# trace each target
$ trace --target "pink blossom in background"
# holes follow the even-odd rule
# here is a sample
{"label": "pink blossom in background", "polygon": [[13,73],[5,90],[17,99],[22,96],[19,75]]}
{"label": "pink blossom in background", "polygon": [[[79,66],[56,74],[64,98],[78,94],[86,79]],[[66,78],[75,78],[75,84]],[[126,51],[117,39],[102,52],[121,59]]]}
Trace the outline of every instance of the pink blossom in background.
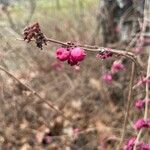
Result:
{"label": "pink blossom in background", "polygon": [[149,78],[143,77],[142,77],[134,87],[137,87],[141,85],[145,85],[146,83],[150,84],[150,76]]}
{"label": "pink blossom in background", "polygon": [[142,100],[138,99],[140,100],[136,100],[135,105],[136,108],[141,109],[144,107],[145,107],[145,102],[146,101]]}
{"label": "pink blossom in background", "polygon": [[132,138],[130,139],[126,142],[126,143],[123,148],[123,150],[133,150],[133,149],[135,142],[136,138]]}
{"label": "pink blossom in background", "polygon": [[141,149],[144,150],[150,150],[150,144],[142,144],[142,145]]}
{"label": "pink blossom in background", "polygon": [[[123,148],[123,150],[133,150],[134,146],[136,142],[136,138],[134,137],[130,139],[126,142],[126,143]],[[137,146],[137,150],[150,150],[150,144],[146,144],[143,142],[137,142],[139,143],[135,146]]]}
{"label": "pink blossom in background", "polygon": [[139,84],[143,84],[148,83],[150,84],[150,77],[148,78],[144,77],[146,78],[142,78],[139,82]]}
{"label": "pink blossom in background", "polygon": [[145,107],[145,104],[147,100],[148,102],[149,105],[150,103],[150,99],[146,100],[144,98],[144,100],[140,99],[138,100],[136,100],[135,105],[136,108],[141,109]]}
{"label": "pink blossom in background", "polygon": [[58,71],[62,70],[63,67],[61,63],[57,61],[54,61],[51,65],[51,66],[54,70]]}
{"label": "pink blossom in background", "polygon": [[143,52],[144,50],[144,48],[142,47],[135,47],[133,50],[133,51],[135,54],[139,54]]}
{"label": "pink blossom in background", "polygon": [[144,120],[143,118],[138,120],[137,120],[134,125],[133,128],[137,130],[140,130],[142,128],[150,128],[150,120]]}
{"label": "pink blossom in background", "polygon": [[73,131],[74,135],[75,135],[79,134],[80,130],[79,128],[74,128]]}
{"label": "pink blossom in background", "polygon": [[64,61],[68,60],[70,53],[66,48],[58,48],[56,51],[56,58],[60,60],[60,61]]}
{"label": "pink blossom in background", "polygon": [[111,71],[112,73],[116,73],[121,70],[124,69],[124,65],[122,64],[121,60],[116,60],[115,62],[114,60],[112,67],[111,66]]}
{"label": "pink blossom in background", "polygon": [[102,78],[102,79],[108,83],[111,83],[112,81],[112,75],[108,73],[107,73],[103,75]]}

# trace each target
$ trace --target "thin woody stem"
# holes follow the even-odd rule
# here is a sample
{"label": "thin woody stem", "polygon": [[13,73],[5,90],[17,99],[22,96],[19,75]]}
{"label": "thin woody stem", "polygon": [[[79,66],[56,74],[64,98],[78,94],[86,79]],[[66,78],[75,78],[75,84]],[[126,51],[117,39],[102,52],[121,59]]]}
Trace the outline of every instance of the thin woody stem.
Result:
{"label": "thin woody stem", "polygon": [[[126,56],[126,55],[131,57],[135,57],[133,53],[121,50],[113,49],[110,48],[109,50],[109,48],[96,46],[86,45],[77,44],[76,46],[82,47],[83,48],[88,51],[94,52],[98,52],[103,49],[106,49],[108,51],[112,52],[112,53]],[[53,39],[50,38],[46,38],[46,41],[58,44],[66,46],[68,46],[68,43],[67,43]]]}
{"label": "thin woody stem", "polygon": [[127,107],[125,113],[125,117],[123,127],[121,138],[120,142],[117,148],[117,150],[120,150],[125,137],[126,129],[127,122],[129,115],[130,108],[132,97],[133,88],[132,90],[133,84],[135,73],[135,64],[136,63],[132,62],[132,68],[130,81],[129,85],[129,89],[127,103]]}
{"label": "thin woody stem", "polygon": [[[129,59],[134,62],[137,66],[141,66],[140,65],[137,60],[136,56],[131,52],[126,51],[122,50],[115,49],[103,47],[96,46],[86,45],[76,44],[76,46],[82,47],[85,51],[96,52],[100,52],[104,50],[107,51],[112,52],[114,54],[123,56]],[[63,45],[65,46],[69,46],[67,42],[64,42],[60,41],[50,38],[46,38],[47,43],[48,42],[51,42],[57,44]]]}
{"label": "thin woody stem", "polygon": [[[100,52],[104,50],[107,51],[112,52],[114,54],[123,56],[127,58],[128,58],[136,63],[137,63],[136,58],[136,56],[131,52],[126,51],[122,50],[115,49],[103,47],[96,46],[86,45],[77,44],[74,46],[78,46],[82,48],[86,51],[95,52]],[[65,46],[69,46],[70,45],[66,42],[64,42],[50,38],[46,38],[46,41],[49,42]],[[23,39],[16,39],[19,40],[23,41]],[[32,40],[30,41],[34,41],[36,40]]]}
{"label": "thin woody stem", "polygon": [[[150,83],[146,82],[145,89],[146,93],[145,98],[145,106],[144,119],[146,120],[148,117],[148,112],[149,98],[149,84]],[[137,146],[138,143],[142,134],[143,130],[142,128],[141,128],[137,136],[135,145],[134,146],[133,150],[136,150]],[[147,73],[146,78],[148,79],[150,76],[150,51],[149,53],[148,64],[147,69]]]}
{"label": "thin woody stem", "polygon": [[[145,0],[144,9],[143,22],[142,29],[142,33],[140,37],[142,40],[143,38],[143,34],[146,32],[147,22],[145,19],[145,18],[149,18],[149,13],[150,9],[149,0]],[[149,84],[150,83],[146,82],[145,89],[145,94],[146,92],[145,99],[145,106],[144,119],[146,120],[148,117],[148,113],[149,97]],[[138,133],[135,144],[133,148],[133,150],[136,150],[137,148],[137,144],[138,144],[142,134],[143,130],[142,127]],[[149,55],[148,59],[147,70],[146,78],[148,79],[150,76],[150,50],[148,54]]]}
{"label": "thin woody stem", "polygon": [[41,101],[45,103],[51,108],[57,112],[65,119],[70,121],[71,123],[72,121],[70,119],[65,116],[63,112],[57,109],[54,105],[55,104],[53,104],[47,100],[41,97],[36,91],[32,89],[29,85],[25,84],[22,82],[20,80],[7,70],[1,66],[0,65],[0,70],[1,70],[11,77],[12,78],[14,79],[23,86],[27,89],[34,95],[40,99]]}

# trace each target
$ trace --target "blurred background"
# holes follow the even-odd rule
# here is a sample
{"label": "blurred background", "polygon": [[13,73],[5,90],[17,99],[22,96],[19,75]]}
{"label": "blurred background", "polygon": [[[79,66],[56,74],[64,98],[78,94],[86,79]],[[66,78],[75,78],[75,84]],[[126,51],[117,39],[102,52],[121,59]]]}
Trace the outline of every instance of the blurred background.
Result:
{"label": "blurred background", "polygon": [[[104,60],[96,59],[96,54],[89,52],[85,61],[80,64],[80,67],[72,67],[67,64],[57,61],[55,57],[55,50],[60,46],[53,43],[50,43],[41,50],[37,48],[34,43],[27,44],[27,43],[17,39],[23,39],[22,34],[25,27],[38,21],[43,32],[48,37],[66,42],[71,41],[83,44],[104,46],[124,50],[134,51],[137,45],[136,41],[139,37],[143,20],[144,0],[0,0],[0,66],[8,70],[21,81],[31,87],[44,98],[51,102],[69,118],[73,120],[72,124],[55,111],[50,108],[33,94],[9,76],[0,70],[0,149],[5,150],[28,150],[32,149],[39,150],[43,149],[52,150],[115,150],[120,137],[127,98],[128,87],[131,69],[131,62],[128,60],[119,56]],[[112,62],[117,59],[121,59],[125,67],[122,71],[114,75],[112,83],[107,83],[102,79],[102,75],[108,72],[111,68]],[[132,122],[138,116],[142,114],[135,110],[131,112],[127,129],[127,138],[131,135],[135,135],[132,129]],[[144,69],[146,68],[145,58],[147,59],[148,46],[141,46],[145,48],[141,55],[137,55],[139,61],[142,66],[143,75],[145,75]],[[134,99],[141,98],[144,96],[144,87],[134,90]],[[148,132],[145,136],[146,141],[148,141]],[[149,37],[149,32],[142,36]],[[146,27],[146,32],[150,29]]]}

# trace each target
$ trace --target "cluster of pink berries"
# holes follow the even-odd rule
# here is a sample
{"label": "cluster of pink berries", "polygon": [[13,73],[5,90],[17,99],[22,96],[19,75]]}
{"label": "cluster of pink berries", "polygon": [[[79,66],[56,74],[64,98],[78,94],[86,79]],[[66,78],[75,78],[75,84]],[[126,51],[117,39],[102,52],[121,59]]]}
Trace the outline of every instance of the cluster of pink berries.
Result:
{"label": "cluster of pink berries", "polygon": [[86,55],[85,50],[79,47],[70,48],[60,47],[62,48],[58,48],[56,51],[56,58],[61,61],[67,61],[69,65],[70,64],[72,66],[76,65],[81,61],[83,61]]}
{"label": "cluster of pink berries", "polygon": [[[136,138],[135,137],[130,139],[129,139],[123,149],[124,150],[133,150],[133,148],[136,142]],[[150,144],[146,144],[143,142],[139,142],[137,145],[137,149],[140,150],[150,150]]]}
{"label": "cluster of pink berries", "polygon": [[[150,120],[146,119],[148,120],[146,120],[142,118],[142,119],[137,120],[134,124],[133,128],[136,130],[140,130],[142,128],[150,128]],[[150,104],[150,100],[149,99],[145,100],[146,99],[142,100],[138,99],[140,100],[137,100],[135,103],[135,107],[139,109],[141,109],[145,107],[145,104],[147,100],[149,105]]]}
{"label": "cluster of pink berries", "polygon": [[[134,138],[132,138],[129,140],[128,141],[125,145],[123,150],[133,150],[135,144],[136,143],[136,145],[138,150],[150,150],[150,144],[146,144],[143,142],[142,142],[136,141],[136,137]],[[142,119],[139,119],[134,123],[133,128],[138,131],[142,129],[143,128],[150,128],[150,121],[149,119],[145,119],[141,118]],[[143,109],[141,108],[145,107],[146,100],[142,100],[140,99],[135,102],[135,107],[139,109]],[[150,104],[150,100],[148,100],[148,104]],[[136,142],[139,142],[137,143]]]}

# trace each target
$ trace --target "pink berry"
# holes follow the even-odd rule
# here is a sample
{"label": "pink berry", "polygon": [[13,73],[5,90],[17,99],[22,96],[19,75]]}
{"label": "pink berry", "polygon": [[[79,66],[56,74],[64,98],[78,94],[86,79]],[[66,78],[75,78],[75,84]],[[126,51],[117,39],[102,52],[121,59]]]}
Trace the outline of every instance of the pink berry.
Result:
{"label": "pink berry", "polygon": [[71,59],[78,62],[79,61],[85,60],[84,59],[86,55],[85,51],[81,48],[79,47],[77,47],[71,50]]}
{"label": "pink berry", "polygon": [[74,59],[70,56],[68,60],[68,65],[69,63],[72,67],[73,66],[78,64],[78,61]]}
{"label": "pink berry", "polygon": [[56,51],[56,58],[60,60],[61,61],[65,61],[69,59],[70,52],[65,48],[58,48]]}

